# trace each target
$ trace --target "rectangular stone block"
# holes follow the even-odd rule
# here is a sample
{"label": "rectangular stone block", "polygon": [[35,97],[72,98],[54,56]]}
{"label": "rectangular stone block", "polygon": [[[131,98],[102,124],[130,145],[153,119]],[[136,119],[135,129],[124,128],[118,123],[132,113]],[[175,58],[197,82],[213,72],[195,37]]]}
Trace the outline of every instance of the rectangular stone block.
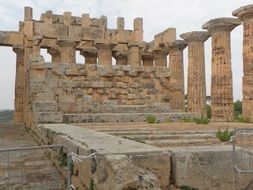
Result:
{"label": "rectangular stone block", "polygon": [[63,113],[61,112],[35,112],[34,114],[35,118],[34,116],[36,122],[39,123],[43,124],[44,123],[62,123],[63,121]]}
{"label": "rectangular stone block", "polygon": [[36,101],[34,102],[33,103],[33,111],[36,112],[52,111],[57,111],[58,109],[58,103],[55,101]]}

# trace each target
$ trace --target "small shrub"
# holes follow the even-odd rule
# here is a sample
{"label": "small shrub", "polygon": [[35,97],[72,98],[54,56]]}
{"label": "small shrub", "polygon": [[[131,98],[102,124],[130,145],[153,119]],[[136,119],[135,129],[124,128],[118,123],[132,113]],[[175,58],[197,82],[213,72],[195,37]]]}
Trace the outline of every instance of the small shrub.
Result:
{"label": "small shrub", "polygon": [[91,179],[89,185],[89,190],[94,190],[94,181],[95,180]]}
{"label": "small shrub", "polygon": [[235,116],[235,119],[233,119],[237,122],[242,123],[250,123],[251,121],[252,120],[248,117],[244,117],[240,115],[239,116]]}
{"label": "small shrub", "polygon": [[195,118],[193,119],[196,124],[209,124],[210,123],[210,119],[202,117],[199,119],[200,118]]}
{"label": "small shrub", "polygon": [[182,120],[184,121],[182,122],[189,123],[193,122],[193,119],[188,117],[184,117]]}
{"label": "small shrub", "polygon": [[146,122],[149,123],[155,123],[156,121],[156,117],[153,115],[147,115],[146,118]]}
{"label": "small shrub", "polygon": [[233,131],[229,131],[227,127],[224,131],[221,131],[220,127],[216,132],[216,136],[220,141],[224,142],[228,142],[233,134]]}

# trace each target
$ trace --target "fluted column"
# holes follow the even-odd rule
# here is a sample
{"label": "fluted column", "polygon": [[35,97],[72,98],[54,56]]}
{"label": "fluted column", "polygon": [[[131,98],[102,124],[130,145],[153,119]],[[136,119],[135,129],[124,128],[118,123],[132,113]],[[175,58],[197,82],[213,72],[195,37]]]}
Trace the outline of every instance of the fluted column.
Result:
{"label": "fluted column", "polygon": [[209,21],[203,25],[202,29],[206,29],[212,34],[212,61],[211,92],[211,101],[212,121],[232,121],[234,117],[233,100],[232,74],[231,63],[231,42],[230,33],[236,26],[240,25],[240,21],[238,19],[230,18],[218,18]]}
{"label": "fluted column", "polygon": [[170,43],[169,44],[169,68],[171,76],[170,78],[171,92],[171,96],[172,98],[170,102],[170,105],[172,109],[180,110],[184,111],[185,107],[185,103],[184,84],[184,76],[183,57],[183,51],[187,45],[187,43],[183,40],[177,40]]}
{"label": "fluted column", "polygon": [[60,63],[61,61],[60,47],[56,46],[53,46],[49,48],[48,47],[47,52],[51,55],[52,59],[52,62],[55,63]]}
{"label": "fluted column", "polygon": [[16,68],[15,87],[15,98],[14,105],[15,109],[14,116],[14,122],[17,123],[22,123],[23,121],[23,108],[24,100],[23,102],[24,90],[24,68],[24,48],[22,47],[13,47],[13,50],[16,54]]}
{"label": "fluted column", "polygon": [[210,37],[210,33],[209,32],[201,31],[192,31],[194,32],[190,32],[182,34],[179,36],[182,38],[188,43],[188,71],[187,104],[187,110],[188,112],[199,113],[204,117],[206,117],[207,113],[206,108],[206,92],[205,69],[205,59],[204,42]]}
{"label": "fluted column", "polygon": [[242,114],[244,118],[249,118],[252,122],[253,118],[253,68],[252,63],[253,65],[253,5],[249,5],[240,8],[234,11],[233,10],[233,15],[239,18],[243,23],[243,75],[244,73],[243,80],[243,91],[242,110]]}
{"label": "fluted column", "polygon": [[58,39],[57,44],[57,46],[58,44],[60,48],[61,62],[62,63],[67,63],[71,64],[76,62],[75,51],[75,47],[77,46],[78,42],[74,40],[68,39],[64,39],[65,38],[61,39]]}
{"label": "fluted column", "polygon": [[112,64],[112,49],[115,45],[116,44],[112,44],[107,42],[95,42],[95,47],[97,48],[98,52],[98,64],[104,66],[111,66]]}

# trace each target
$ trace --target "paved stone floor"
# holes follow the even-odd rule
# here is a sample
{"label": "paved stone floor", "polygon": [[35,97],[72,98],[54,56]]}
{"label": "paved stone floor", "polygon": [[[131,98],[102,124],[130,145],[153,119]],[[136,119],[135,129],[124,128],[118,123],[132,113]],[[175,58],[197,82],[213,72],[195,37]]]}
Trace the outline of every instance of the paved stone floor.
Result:
{"label": "paved stone floor", "polygon": [[[33,189],[44,190],[55,189],[59,190],[61,189],[65,189],[65,181],[51,161],[45,154],[42,150],[30,150],[28,151],[2,152],[0,152],[0,190],[11,189]],[[30,146],[37,146],[37,145],[30,133],[21,125],[4,124],[0,124],[0,149],[7,148],[21,147]]]}

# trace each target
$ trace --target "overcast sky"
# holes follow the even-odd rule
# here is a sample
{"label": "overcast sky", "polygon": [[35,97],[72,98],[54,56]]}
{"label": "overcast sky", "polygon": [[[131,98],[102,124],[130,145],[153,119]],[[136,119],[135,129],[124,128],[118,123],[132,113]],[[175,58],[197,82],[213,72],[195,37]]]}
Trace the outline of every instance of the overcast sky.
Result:
{"label": "overcast sky", "polygon": [[[71,11],[73,16],[79,16],[83,13],[89,13],[91,17],[99,17],[102,15],[108,16],[108,28],[116,28],[116,18],[120,16],[125,18],[125,29],[132,29],[133,21],[134,17],[142,17],[144,20],[144,37],[145,41],[151,41],[154,35],[170,27],[175,27],[177,30],[177,38],[182,33],[201,29],[202,24],[211,19],[219,17],[230,17],[233,10],[242,6],[252,3],[252,0],[42,0],[0,0],[0,30],[14,31],[18,31],[18,21],[23,20],[23,12],[24,6],[29,6],[33,7],[35,19],[39,19],[41,13],[47,10],[51,10],[55,13],[61,14],[65,11]],[[11,48],[4,47],[0,47],[0,108],[6,108],[13,109],[14,99],[15,62],[15,53],[13,53]],[[232,56],[234,100],[242,99],[242,26],[238,26],[231,34],[232,52]],[[210,39],[206,43],[205,49],[206,53],[206,69],[207,91],[207,95],[210,95],[211,58]],[[185,78],[187,78],[187,50],[186,48],[184,53],[185,59]],[[81,61],[79,56],[76,61]]]}

